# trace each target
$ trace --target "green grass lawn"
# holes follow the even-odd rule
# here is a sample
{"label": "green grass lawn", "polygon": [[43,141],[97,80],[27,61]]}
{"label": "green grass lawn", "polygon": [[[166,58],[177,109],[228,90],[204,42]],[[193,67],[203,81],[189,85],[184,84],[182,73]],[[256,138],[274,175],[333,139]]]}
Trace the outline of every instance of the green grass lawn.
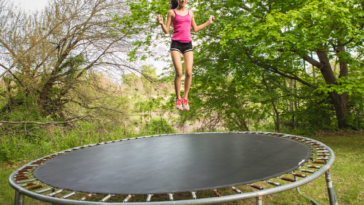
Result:
{"label": "green grass lawn", "polygon": [[[334,151],[336,155],[336,159],[331,169],[332,176],[337,197],[339,204],[344,205],[359,205],[364,204],[364,136],[358,133],[350,134],[345,134],[325,133],[318,136],[307,136],[320,141],[331,147]],[[0,166],[0,204],[3,205],[13,204],[14,191],[8,184],[8,176],[18,167],[27,162],[25,162],[11,164],[3,163]],[[329,204],[327,191],[324,176],[321,176],[320,178],[299,188],[306,195],[312,198],[321,204]],[[292,190],[264,197],[263,204],[311,204],[307,199],[299,195],[295,189]],[[207,191],[203,192],[197,192],[197,197],[200,198],[214,196],[212,191]],[[254,199],[239,201],[225,204],[256,204]],[[47,204],[26,197],[26,204]],[[218,191],[222,195],[227,194],[231,194],[231,189],[222,189]],[[238,188],[244,191],[255,191],[250,187],[245,185]],[[175,199],[182,198],[187,194],[175,194]],[[133,201],[142,201],[146,197],[135,197]],[[152,198],[164,199],[167,196],[156,196]]]}

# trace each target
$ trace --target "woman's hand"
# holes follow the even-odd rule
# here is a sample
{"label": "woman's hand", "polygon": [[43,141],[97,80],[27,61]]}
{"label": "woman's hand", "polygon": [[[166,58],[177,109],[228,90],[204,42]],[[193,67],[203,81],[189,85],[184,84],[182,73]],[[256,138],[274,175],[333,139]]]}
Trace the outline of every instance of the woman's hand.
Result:
{"label": "woman's hand", "polygon": [[215,20],[215,18],[212,14],[209,19],[209,22],[210,24],[214,22],[213,21]]}
{"label": "woman's hand", "polygon": [[163,22],[163,18],[160,14],[158,15],[157,16],[157,20],[159,24],[163,25],[164,23]]}

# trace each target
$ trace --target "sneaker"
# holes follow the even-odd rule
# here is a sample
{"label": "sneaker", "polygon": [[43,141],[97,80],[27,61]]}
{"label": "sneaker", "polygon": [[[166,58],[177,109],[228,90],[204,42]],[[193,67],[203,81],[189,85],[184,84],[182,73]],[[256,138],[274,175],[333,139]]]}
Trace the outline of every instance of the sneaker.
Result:
{"label": "sneaker", "polygon": [[183,100],[181,99],[177,99],[175,100],[176,104],[175,102],[175,108],[178,110],[183,110],[182,104]]}
{"label": "sneaker", "polygon": [[183,110],[184,110],[188,111],[190,108],[188,102],[191,102],[187,99],[182,99],[182,104]]}

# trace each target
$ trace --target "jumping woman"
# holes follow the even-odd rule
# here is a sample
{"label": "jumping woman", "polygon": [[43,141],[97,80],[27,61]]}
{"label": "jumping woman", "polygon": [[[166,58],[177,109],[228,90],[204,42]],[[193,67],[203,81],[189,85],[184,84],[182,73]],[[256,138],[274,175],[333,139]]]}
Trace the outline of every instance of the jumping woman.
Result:
{"label": "jumping woman", "polygon": [[[168,34],[171,23],[173,24],[173,33],[172,40],[170,48],[171,55],[175,70],[175,76],[174,83],[176,95],[176,101],[175,108],[179,110],[189,110],[189,104],[188,95],[192,79],[193,53],[191,33],[190,34],[191,25],[195,33],[201,30],[212,23],[216,18],[212,15],[210,16],[209,21],[201,25],[197,26],[195,21],[193,12],[186,9],[186,5],[189,0],[171,0],[170,7],[167,17],[167,22],[165,26],[161,15],[157,15],[158,22],[161,26],[165,34]],[[185,73],[184,94],[181,99],[180,93],[182,74],[182,69],[181,54],[183,55],[185,63]]]}

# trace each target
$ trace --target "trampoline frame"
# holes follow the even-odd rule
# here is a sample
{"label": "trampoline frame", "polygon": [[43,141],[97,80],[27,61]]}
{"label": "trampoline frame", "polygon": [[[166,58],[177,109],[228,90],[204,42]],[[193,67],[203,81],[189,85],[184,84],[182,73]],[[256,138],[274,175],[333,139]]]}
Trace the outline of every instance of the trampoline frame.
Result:
{"label": "trampoline frame", "polygon": [[[77,205],[95,204],[100,205],[118,205],[131,204],[135,205],[156,204],[170,205],[175,204],[186,204],[190,205],[205,204],[212,204],[229,202],[252,198],[256,198],[256,205],[263,205],[263,196],[277,193],[296,188],[300,194],[298,187],[310,182],[325,174],[326,183],[329,196],[330,205],[338,205],[329,168],[334,164],[335,156],[333,150],[326,145],[316,140],[310,138],[288,134],[268,132],[250,132],[242,131],[240,132],[209,132],[187,133],[169,134],[155,135],[118,140],[87,145],[81,146],[58,152],[54,154],[43,157],[33,161],[21,167],[10,175],[9,180],[9,184],[15,191],[15,205],[24,205],[24,196],[26,196],[42,201],[54,204]],[[256,134],[262,134],[298,140],[302,143],[310,144],[318,149],[323,149],[330,154],[330,158],[325,157],[320,159],[319,163],[325,165],[310,175],[298,180],[296,175],[294,174],[294,181],[288,184],[282,185],[267,189],[263,189],[253,192],[242,193],[234,187],[231,188],[238,193],[236,194],[224,196],[219,196],[218,190],[213,190],[217,196],[208,198],[197,199],[195,192],[191,192],[192,199],[184,200],[179,200],[173,201],[173,195],[169,194],[170,201],[151,201],[153,194],[148,195],[146,202],[128,202],[131,196],[130,195],[122,202],[104,202],[113,195],[109,195],[99,202],[93,201],[84,201],[93,195],[89,193],[80,200],[76,200],[64,199],[68,197],[59,198],[53,197],[57,194],[54,188],[46,188],[52,191],[52,193],[48,195],[44,195],[31,191],[41,188],[36,186],[29,190],[23,187],[22,184],[38,180],[37,179],[19,180],[18,181],[14,180],[19,173],[26,172],[29,168],[38,166],[39,162],[48,160],[55,156],[83,148],[121,141],[153,137],[162,136],[169,136],[189,134],[213,134],[217,133],[223,133]],[[309,198],[313,204],[317,204],[318,203]],[[259,189],[256,185],[250,185],[254,188]]]}

